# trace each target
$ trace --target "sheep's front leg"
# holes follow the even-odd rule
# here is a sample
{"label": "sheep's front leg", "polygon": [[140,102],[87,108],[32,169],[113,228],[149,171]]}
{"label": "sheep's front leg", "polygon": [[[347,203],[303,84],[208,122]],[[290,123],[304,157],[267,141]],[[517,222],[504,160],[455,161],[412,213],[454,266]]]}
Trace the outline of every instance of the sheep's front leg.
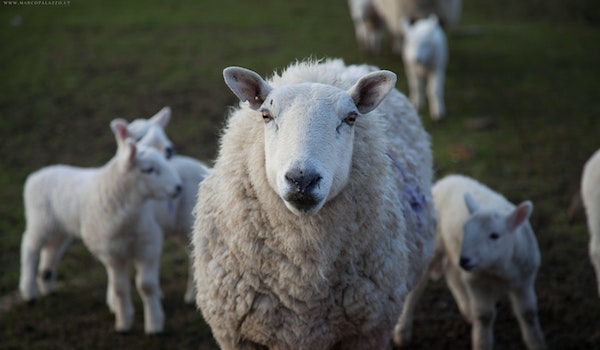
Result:
{"label": "sheep's front leg", "polygon": [[188,275],[185,295],[184,296],[184,301],[189,304],[191,304],[195,302],[196,293],[195,292],[194,279],[193,277],[194,273],[193,262],[192,264],[193,258],[190,252],[188,251],[189,260],[188,261]]}
{"label": "sheep's front leg", "polygon": [[494,338],[493,335],[493,327],[496,316],[495,299],[482,292],[469,290],[469,296],[471,299],[472,321],[472,328],[471,332],[472,340],[472,349],[477,350],[489,350],[493,349]]}
{"label": "sheep's front leg", "polygon": [[529,350],[534,350],[546,349],[545,339],[540,325],[538,315],[537,300],[532,282],[525,287],[519,290],[511,291],[509,295],[514,312],[518,320],[523,338]]}
{"label": "sheep's front leg", "polygon": [[427,91],[430,114],[431,118],[435,120],[440,120],[445,116],[444,85],[445,75],[443,69],[438,69],[428,74]]}
{"label": "sheep's front leg", "polygon": [[416,110],[421,110],[423,103],[423,99],[422,94],[424,82],[422,78],[423,77],[419,77],[416,66],[415,68],[413,63],[405,61],[405,69],[407,77],[409,88],[409,96],[412,103]]}
{"label": "sheep's front leg", "polygon": [[128,264],[122,262],[112,261],[105,264],[107,272],[108,280],[107,301],[111,310],[115,313],[115,330],[119,332],[126,332],[130,330],[133,322],[134,308],[131,298],[129,268]]}
{"label": "sheep's front leg", "polygon": [[410,343],[412,337],[414,313],[416,306],[427,284],[429,277],[428,271],[427,273],[426,271],[417,285],[406,297],[402,313],[393,331],[393,341],[396,346],[404,346]]}
{"label": "sheep's front leg", "polygon": [[164,313],[161,301],[161,292],[159,280],[160,269],[160,252],[155,257],[136,262],[137,273],[136,278],[136,286],[143,302],[144,310],[144,317],[145,331],[148,335],[162,332],[164,327]]}
{"label": "sheep's front leg", "polygon": [[449,263],[445,272],[445,279],[448,286],[453,296],[462,315],[469,323],[473,324],[473,319],[472,315],[470,302],[464,282],[462,281],[461,274],[458,267],[450,263]]}

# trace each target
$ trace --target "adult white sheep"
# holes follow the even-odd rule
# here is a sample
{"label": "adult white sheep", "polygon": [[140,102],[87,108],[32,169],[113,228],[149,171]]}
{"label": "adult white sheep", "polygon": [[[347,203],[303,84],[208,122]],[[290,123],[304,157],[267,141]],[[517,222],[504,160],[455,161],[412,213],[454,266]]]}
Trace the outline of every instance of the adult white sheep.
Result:
{"label": "adult white sheep", "polygon": [[173,153],[173,145],[164,130],[171,116],[171,111],[169,107],[165,107],[150,119],[137,119],[128,125],[129,135],[138,140],[137,144],[156,148],[165,154],[169,159],[169,163],[179,175],[182,180],[182,190],[180,195],[169,201],[156,200],[152,202],[154,217],[161,228],[166,237],[175,240],[180,246],[184,248],[189,256],[189,266],[188,277],[184,299],[187,303],[193,303],[195,299],[191,251],[190,247],[191,233],[194,221],[193,210],[197,199],[199,183],[213,170],[200,161],[193,158]]}
{"label": "adult white sheep", "polygon": [[379,54],[382,40],[387,29],[390,33],[392,38],[392,49],[399,56],[402,52],[402,45],[405,33],[402,23],[403,19],[407,18],[412,21],[428,17],[432,14],[436,14],[444,27],[449,28],[455,25],[459,20],[462,9],[462,0],[348,0],[351,15],[355,28],[355,33],[359,44],[363,50],[370,54]]}
{"label": "adult white sheep", "polygon": [[368,66],[345,66],[341,59],[322,62],[303,61],[295,64],[266,82],[256,72],[232,66],[224,70],[225,82],[243,103],[231,114],[224,132],[214,170],[201,184],[193,240],[197,303],[222,349],[267,347],[271,349],[381,349],[388,345],[394,323],[401,310],[404,297],[419,279],[432,252],[435,222],[430,190],[432,171],[432,162],[429,139],[414,109],[404,96],[394,89],[395,74]]}
{"label": "adult white sheep", "polygon": [[600,296],[600,149],[591,156],[584,166],[581,182],[581,196],[586,213],[588,228],[590,236],[589,245],[589,255],[596,274],[598,286],[598,292]]}
{"label": "adult white sheep", "polygon": [[445,113],[444,90],[445,72],[448,59],[448,51],[446,37],[435,14],[427,18],[418,20],[412,26],[406,19],[402,21],[406,35],[403,46],[402,56],[408,81],[410,98],[415,107],[420,110],[424,104],[426,87],[431,119],[438,120],[444,117]]}
{"label": "adult white sheep", "polygon": [[[533,207],[530,201],[525,201],[516,207],[499,194],[473,179],[459,175],[450,175],[436,182],[432,189],[436,212],[438,216],[438,233],[435,254],[428,270],[433,277],[442,272],[462,314],[472,325],[472,349],[493,349],[493,326],[496,315],[496,302],[507,294],[519,323],[524,340],[529,349],[545,349],[545,342],[538,318],[537,300],[534,285],[541,259],[536,237],[528,220]],[[426,274],[417,287],[407,299],[403,313],[394,331],[394,342],[398,345],[405,345],[411,338],[414,309],[427,281]]]}
{"label": "adult white sheep", "polygon": [[[162,236],[160,230],[149,212],[148,199],[170,199],[181,191],[181,180],[162,155],[153,148],[138,147],[127,138],[127,123],[115,119],[111,124],[118,146],[117,154],[102,168],[81,168],[63,165],[48,166],[30,175],[26,181],[24,195],[27,226],[22,239],[20,290],[25,301],[38,297],[36,268],[39,262],[42,277],[39,281],[42,287],[54,272],[60,258],[60,251],[69,237],[81,237],[86,246],[104,265],[108,273],[107,303],[116,316],[115,327],[119,332],[131,329],[133,318],[133,306],[130,294],[129,271],[133,262],[137,270],[136,284],[144,305],[145,331],[149,334],[163,331],[164,315],[160,300],[159,270],[162,247]],[[46,285],[41,291],[49,291]]]}

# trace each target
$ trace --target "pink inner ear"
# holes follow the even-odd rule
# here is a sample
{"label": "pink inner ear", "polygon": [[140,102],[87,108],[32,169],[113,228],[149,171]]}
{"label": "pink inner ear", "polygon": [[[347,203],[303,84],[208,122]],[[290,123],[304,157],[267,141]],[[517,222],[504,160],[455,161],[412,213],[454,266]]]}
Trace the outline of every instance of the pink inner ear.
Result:
{"label": "pink inner ear", "polygon": [[122,140],[126,139],[128,136],[128,131],[126,126],[122,124],[118,124],[116,127],[119,134],[119,138]]}
{"label": "pink inner ear", "polygon": [[531,207],[525,203],[521,203],[515,210],[508,218],[509,225],[510,231],[514,230],[528,219],[531,212]]}
{"label": "pink inner ear", "polygon": [[128,162],[130,166],[134,165],[135,161],[136,153],[137,149],[135,144],[131,142],[128,142],[129,151]]}

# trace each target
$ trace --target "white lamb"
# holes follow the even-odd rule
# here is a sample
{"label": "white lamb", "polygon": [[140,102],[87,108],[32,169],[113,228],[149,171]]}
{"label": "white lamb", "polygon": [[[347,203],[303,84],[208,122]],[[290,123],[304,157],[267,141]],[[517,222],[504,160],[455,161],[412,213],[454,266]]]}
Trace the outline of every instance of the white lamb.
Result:
{"label": "white lamb", "polygon": [[589,253],[592,264],[596,272],[598,287],[598,292],[600,296],[600,150],[597,150],[586,163],[584,167],[581,182],[581,192],[583,204],[586,210],[587,222],[590,235],[589,248]]}
{"label": "white lamb", "polygon": [[163,152],[169,159],[169,163],[179,175],[182,180],[182,188],[181,195],[169,201],[152,201],[152,205],[155,219],[160,226],[165,236],[174,240],[185,249],[189,256],[189,267],[188,278],[184,300],[189,303],[193,303],[195,299],[191,251],[190,247],[191,233],[194,221],[193,210],[197,199],[199,184],[212,170],[202,162],[190,157],[174,154],[172,143],[165,133],[164,128],[170,119],[171,111],[169,107],[165,107],[150,119],[137,119],[128,125],[129,134],[138,140],[137,144],[153,147]]}
{"label": "white lamb", "polygon": [[128,135],[138,143],[143,139],[145,140],[141,143],[145,146],[152,147],[164,153],[165,157],[169,160],[174,154],[174,149],[173,144],[166,134],[164,129],[169,122],[171,117],[171,107],[166,106],[149,119],[136,119],[128,124]]}
{"label": "white lamb", "polygon": [[462,0],[348,0],[351,15],[355,28],[355,33],[359,44],[363,50],[370,54],[379,54],[382,41],[387,28],[392,37],[392,49],[399,56],[402,52],[402,45],[405,34],[402,22],[404,18],[414,21],[427,17],[432,14],[437,15],[444,27],[452,27],[458,22],[462,9]]}
{"label": "white lamb", "polygon": [[[36,281],[40,283],[43,293],[50,290],[46,283],[51,278],[63,250],[70,237],[81,237],[87,248],[104,264],[108,274],[107,303],[116,316],[115,327],[117,331],[128,331],[132,325],[134,312],[130,294],[130,284],[129,271],[133,262],[137,270],[136,284],[144,305],[145,333],[157,333],[163,331],[164,315],[160,299],[159,271],[162,248],[162,235],[150,213],[149,198],[166,200],[175,197],[181,190],[181,180],[162,155],[153,148],[138,147],[127,138],[127,123],[115,119],[111,124],[118,146],[117,154],[102,168],[81,168],[63,165],[48,166],[30,175],[26,181],[24,195],[27,226],[23,236],[21,248],[21,274],[19,287],[24,300],[35,299],[39,294]],[[42,275],[39,280],[36,271],[38,263]]]}
{"label": "white lamb", "polygon": [[432,253],[435,222],[431,193],[432,161],[429,139],[415,110],[405,97],[393,88],[396,80],[395,74],[368,66],[345,66],[342,60],[298,62],[266,82],[256,72],[233,66],[224,70],[225,82],[243,103],[230,116],[221,140],[219,155],[212,173],[201,183],[193,240],[197,303],[222,349],[347,349],[384,349],[389,343],[392,329],[402,308],[403,299],[419,279]]}
{"label": "white lamb", "polygon": [[[537,300],[534,285],[541,259],[536,237],[528,221],[533,207],[531,201],[525,201],[516,207],[499,194],[473,179],[458,175],[450,175],[438,181],[432,189],[436,212],[438,216],[438,234],[434,257],[430,263],[429,272],[433,277],[442,272],[462,314],[472,325],[472,349],[493,349],[493,326],[496,315],[496,301],[508,295],[521,329],[524,341],[529,349],[545,349],[545,342],[538,318]],[[394,331],[394,342],[398,345],[407,344],[411,338],[414,309],[427,281],[427,273],[407,300],[401,317]]]}
{"label": "white lamb", "polygon": [[403,48],[403,60],[408,81],[410,98],[415,107],[420,110],[424,104],[425,96],[424,92],[426,87],[431,119],[438,120],[445,116],[444,90],[445,72],[448,59],[448,49],[445,35],[435,14],[425,19],[420,19],[411,26],[406,19],[402,22],[406,33]]}

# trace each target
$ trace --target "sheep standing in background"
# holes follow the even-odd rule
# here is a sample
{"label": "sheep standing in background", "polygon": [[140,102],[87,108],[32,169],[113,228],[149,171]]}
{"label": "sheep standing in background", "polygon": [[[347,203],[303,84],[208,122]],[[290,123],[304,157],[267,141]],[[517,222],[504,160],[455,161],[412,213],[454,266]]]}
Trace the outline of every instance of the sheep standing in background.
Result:
{"label": "sheep standing in background", "polygon": [[591,261],[596,273],[599,296],[600,294],[600,150],[597,150],[586,163],[583,169],[583,173],[581,181],[581,195],[587,218],[587,222],[590,235],[589,248],[589,253]]}
{"label": "sheep standing in background", "polygon": [[[438,181],[432,189],[436,212],[438,217],[438,234],[435,253],[429,267],[429,274],[435,276],[442,272],[462,314],[472,325],[472,349],[493,349],[493,326],[496,315],[496,302],[501,298],[508,295],[528,349],[545,349],[545,342],[538,318],[537,300],[534,285],[541,259],[536,237],[528,221],[533,208],[531,202],[526,201],[516,207],[499,194],[471,178],[458,175],[450,175]],[[394,331],[394,342],[398,345],[406,345],[411,338],[414,309],[427,281],[427,273],[407,299],[403,313]]]}
{"label": "sheep standing in background", "polygon": [[405,37],[402,56],[408,81],[410,98],[417,110],[421,109],[425,101],[424,92],[426,87],[431,119],[438,120],[445,116],[444,90],[445,72],[448,59],[448,49],[445,35],[435,15],[432,15],[428,18],[419,20],[412,25],[405,19],[403,22]]}
{"label": "sheep standing in background", "polygon": [[402,22],[405,18],[414,21],[427,17],[433,14],[437,15],[442,25],[447,28],[454,26],[459,21],[462,9],[462,0],[348,0],[351,15],[355,28],[355,33],[359,44],[364,51],[370,54],[379,54],[381,49],[381,42],[387,29],[390,33],[392,38],[392,48],[394,53],[401,55],[402,51],[403,41],[405,34]]}
{"label": "sheep standing in background", "polygon": [[238,67],[224,69],[225,82],[243,102],[230,116],[221,140],[219,155],[212,173],[202,182],[196,212],[193,242],[197,303],[222,349],[384,349],[389,343],[392,329],[402,307],[404,297],[419,279],[432,252],[435,223],[431,193],[432,161],[429,139],[414,108],[394,87],[395,74],[368,66],[345,66],[341,60],[299,62],[267,81],[254,72]]}
{"label": "sheep standing in background", "polygon": [[194,221],[193,214],[193,209],[197,200],[199,184],[210,173],[212,169],[200,161],[190,157],[174,154],[173,144],[167,136],[164,129],[170,119],[171,111],[169,107],[165,107],[150,119],[137,119],[128,125],[128,131],[131,136],[138,141],[138,145],[153,147],[162,152],[169,158],[169,163],[179,175],[182,180],[182,190],[180,195],[169,201],[152,201],[152,205],[155,219],[161,228],[166,238],[171,238],[186,251],[189,257],[188,277],[184,299],[188,303],[193,303],[195,299],[192,258],[190,246],[191,234]]}
{"label": "sheep standing in background", "polygon": [[162,248],[162,236],[147,204],[150,198],[164,200],[175,197],[181,190],[181,180],[162,155],[152,148],[138,147],[128,139],[127,124],[120,120],[114,120],[111,124],[118,146],[117,154],[102,168],[80,168],[62,165],[46,167],[30,175],[26,181],[24,193],[27,226],[23,236],[21,248],[21,274],[19,287],[24,300],[31,300],[38,296],[36,269],[39,261],[42,274],[40,283],[53,276],[61,254],[57,254],[68,240],[68,236],[81,237],[86,246],[104,265],[108,273],[107,304],[116,317],[115,326],[117,331],[129,331],[133,321],[133,305],[130,294],[129,271],[133,262],[137,270],[136,284],[144,305],[145,333],[157,333],[163,331],[164,315],[160,299],[159,271]]}
{"label": "sheep standing in background", "polygon": [[129,123],[127,127],[129,137],[133,138],[138,143],[143,140],[143,146],[152,147],[163,153],[168,160],[174,155],[174,148],[173,144],[166,134],[164,130],[171,118],[171,109],[169,106],[165,106],[151,118],[147,119],[138,118]]}

